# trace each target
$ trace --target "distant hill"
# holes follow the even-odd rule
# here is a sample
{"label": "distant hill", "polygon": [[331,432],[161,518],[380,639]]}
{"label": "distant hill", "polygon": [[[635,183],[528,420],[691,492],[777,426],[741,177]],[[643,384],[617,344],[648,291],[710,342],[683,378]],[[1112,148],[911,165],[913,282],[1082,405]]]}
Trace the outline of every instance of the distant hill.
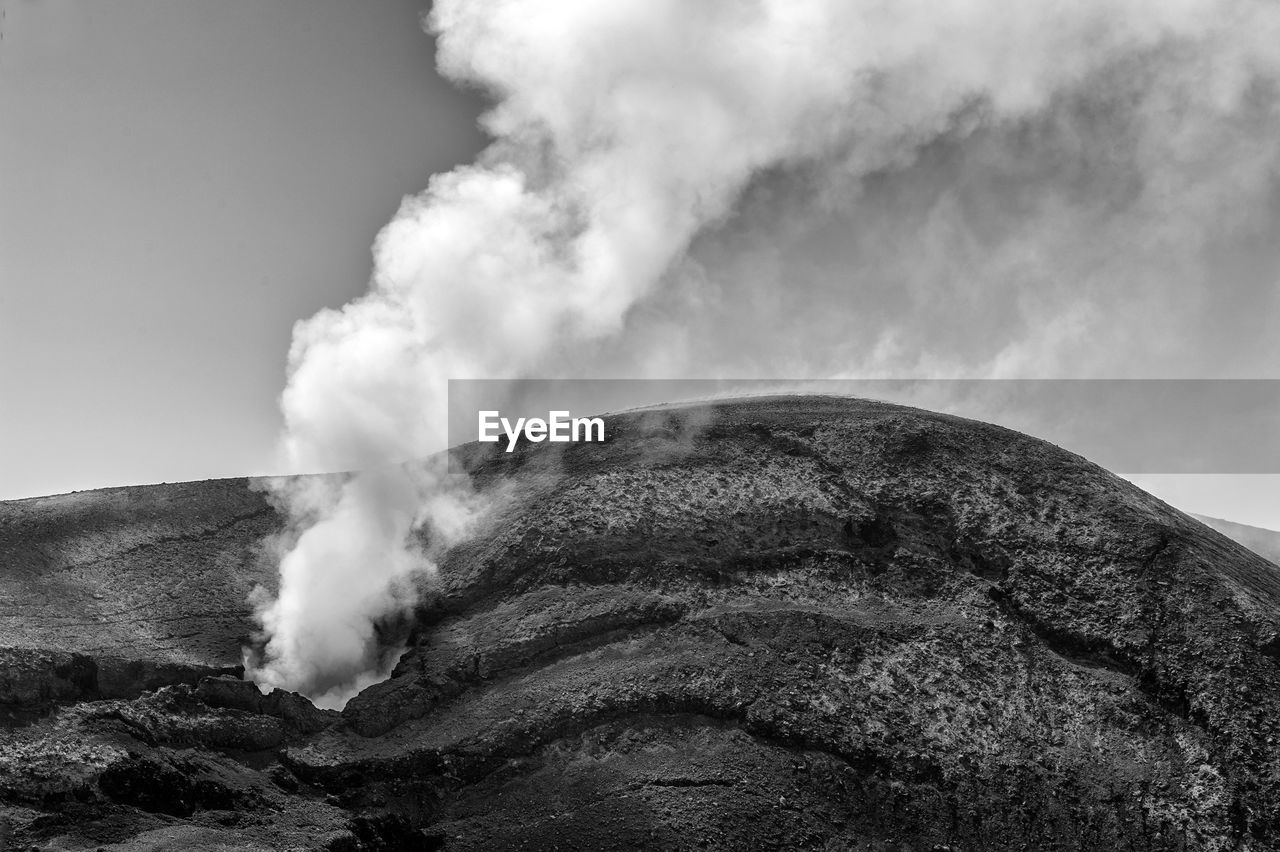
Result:
{"label": "distant hill", "polygon": [[1280,567],[1280,531],[1240,524],[1216,518],[1200,515],[1192,515],[1199,521],[1236,541]]}

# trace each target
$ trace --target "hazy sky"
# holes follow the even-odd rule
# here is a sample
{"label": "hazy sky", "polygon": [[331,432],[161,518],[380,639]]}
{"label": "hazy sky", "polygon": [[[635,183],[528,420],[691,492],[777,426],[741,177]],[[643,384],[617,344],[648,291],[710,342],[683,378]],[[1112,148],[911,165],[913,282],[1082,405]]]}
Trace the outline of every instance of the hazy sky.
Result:
{"label": "hazy sky", "polygon": [[327,305],[336,307],[366,289],[373,235],[392,217],[403,195],[423,189],[430,175],[471,159],[485,141],[475,122],[481,104],[437,77],[431,39],[418,26],[419,0],[1,0],[4,16],[0,55],[0,499],[120,484],[239,475],[268,468],[279,427],[278,405],[292,323]]}

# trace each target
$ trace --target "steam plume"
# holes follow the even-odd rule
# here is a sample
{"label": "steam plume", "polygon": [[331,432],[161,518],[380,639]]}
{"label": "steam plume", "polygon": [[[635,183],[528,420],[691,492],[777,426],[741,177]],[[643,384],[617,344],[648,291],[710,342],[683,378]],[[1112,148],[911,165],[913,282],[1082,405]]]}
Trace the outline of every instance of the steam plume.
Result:
{"label": "steam plume", "polygon": [[[370,292],[338,311],[325,311],[295,327],[284,406],[286,460],[291,470],[359,470],[340,484],[320,480],[281,494],[294,523],[276,600],[263,600],[260,617],[270,641],[250,672],[259,682],[301,690],[338,704],[386,668],[374,625],[411,603],[413,579],[430,573],[433,550],[462,535],[477,506],[464,487],[412,463],[443,447],[446,379],[571,373],[584,358],[613,375],[1052,374],[1116,370],[1084,343],[1095,334],[1131,374],[1152,370],[1193,346],[1172,346],[1155,331],[1180,331],[1193,315],[1161,300],[1170,295],[1202,307],[1210,286],[1239,286],[1263,299],[1274,297],[1280,7],[1267,0],[1077,0],[1072,3],[908,0],[440,0],[430,16],[443,74],[489,93],[497,104],[484,120],[495,141],[476,164],[434,178],[378,236]],[[1253,355],[1277,352],[1262,328],[1247,342]]]}

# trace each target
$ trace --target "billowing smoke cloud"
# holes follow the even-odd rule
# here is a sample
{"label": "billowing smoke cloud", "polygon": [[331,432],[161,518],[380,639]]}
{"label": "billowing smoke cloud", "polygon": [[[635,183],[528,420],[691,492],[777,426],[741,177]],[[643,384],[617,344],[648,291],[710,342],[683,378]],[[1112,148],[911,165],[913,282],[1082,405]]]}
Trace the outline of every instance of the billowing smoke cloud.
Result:
{"label": "billowing smoke cloud", "polygon": [[296,326],[283,405],[287,464],[294,470],[358,470],[351,478],[314,482],[284,495],[294,522],[276,599],[261,603],[268,643],[251,667],[254,679],[341,701],[386,668],[375,624],[410,605],[414,578],[430,575],[433,551],[464,533],[478,506],[463,486],[412,463],[443,447],[446,379],[584,373],[623,375],[1138,375],[1162,369],[1251,369],[1237,353],[1280,354],[1262,324],[1230,351],[1209,351],[1177,337],[1201,322],[1223,322],[1209,297],[1215,288],[1237,287],[1251,316],[1275,294],[1280,6],[1269,0],[1076,0],[1072,2],[814,0],[440,0],[430,16],[443,73],[495,99],[484,124],[495,140],[477,164],[435,177],[379,235],[369,294],[339,310],[324,312]]}

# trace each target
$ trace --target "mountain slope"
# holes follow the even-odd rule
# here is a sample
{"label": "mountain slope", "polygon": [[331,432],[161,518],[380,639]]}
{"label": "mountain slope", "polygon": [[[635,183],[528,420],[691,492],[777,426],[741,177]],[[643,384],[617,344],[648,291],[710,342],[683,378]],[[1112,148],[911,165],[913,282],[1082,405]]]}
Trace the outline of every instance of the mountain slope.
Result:
{"label": "mountain slope", "polygon": [[[883,404],[826,398],[772,398],[610,417],[605,445],[536,446],[509,455],[472,445],[461,455],[496,503],[479,535],[446,555],[438,581],[424,585],[410,645],[391,679],[364,691],[338,716],[280,692],[267,697],[227,676],[165,687],[133,699],[83,700],[9,733],[0,786],[19,838],[156,849],[258,843],[264,848],[651,849],[1271,849],[1280,837],[1280,568],[1077,456],[1001,428]],[[229,576],[249,576],[253,532],[215,546]],[[27,544],[53,560],[63,550],[27,537]],[[243,488],[210,482],[184,488]]]}
{"label": "mountain slope", "polygon": [[247,594],[255,584],[274,586],[274,569],[258,556],[261,540],[280,525],[277,516],[262,495],[249,489],[247,479],[119,488],[0,503],[0,647],[9,665],[26,673],[22,678],[0,678],[0,703],[16,704],[17,693],[26,693],[25,705],[39,703],[41,689],[47,699],[134,696],[144,689],[184,678],[194,683],[200,676],[232,671],[251,632]]}
{"label": "mountain slope", "polygon": [[1202,515],[1192,515],[1199,521],[1243,545],[1276,565],[1280,565],[1280,532],[1268,529],[1241,524]]}

